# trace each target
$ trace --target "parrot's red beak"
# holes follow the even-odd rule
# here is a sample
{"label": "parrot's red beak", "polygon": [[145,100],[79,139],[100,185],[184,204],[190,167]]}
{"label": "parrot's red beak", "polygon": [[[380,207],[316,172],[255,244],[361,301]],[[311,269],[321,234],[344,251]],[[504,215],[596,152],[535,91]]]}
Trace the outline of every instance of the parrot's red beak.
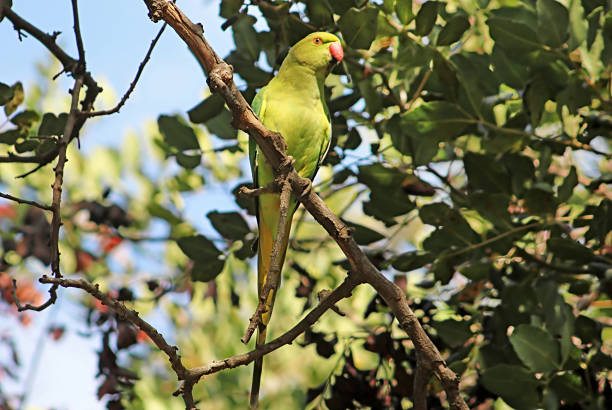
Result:
{"label": "parrot's red beak", "polygon": [[337,62],[338,62],[342,61],[344,54],[343,49],[340,43],[338,42],[333,42],[329,47],[330,52],[333,59]]}

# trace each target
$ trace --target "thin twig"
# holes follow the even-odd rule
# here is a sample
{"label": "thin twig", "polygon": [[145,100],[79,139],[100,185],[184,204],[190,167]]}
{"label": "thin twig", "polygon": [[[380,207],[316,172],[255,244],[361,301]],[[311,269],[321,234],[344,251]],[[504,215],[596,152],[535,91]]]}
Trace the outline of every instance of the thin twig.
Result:
{"label": "thin twig", "polygon": [[85,52],[81,33],[78,13],[78,9],[77,0],[71,0],[72,5],[74,29],[76,40],[79,57],[79,63],[81,69],[85,71]]}
{"label": "thin twig", "polygon": [[75,81],[73,89],[71,90],[72,98],[70,112],[67,119],[63,135],[58,144],[59,150],[57,163],[54,169],[55,173],[55,178],[52,187],[52,201],[53,215],[51,223],[51,237],[50,242],[51,252],[51,268],[54,275],[57,279],[61,277],[60,266],[59,239],[59,232],[61,224],[61,200],[64,170],[65,164],[67,160],[66,153],[69,141],[76,123],[80,90],[83,85],[83,76],[78,76]]}
{"label": "thin twig", "polygon": [[26,200],[21,198],[15,197],[9,194],[1,193],[0,191],[0,197],[16,202],[21,204],[25,204],[39,208],[43,210],[49,211],[53,211],[53,208],[51,206],[42,204],[35,201]]}
{"label": "thin twig", "polygon": [[250,319],[249,324],[241,340],[245,345],[249,341],[257,326],[261,323],[263,314],[267,312],[267,307],[270,295],[274,298],[280,283],[282,264],[283,252],[281,252],[283,238],[290,222],[288,216],[288,212],[291,193],[291,187],[286,179],[280,182],[281,188],[279,211],[279,216],[276,235],[274,239],[272,251],[270,257],[269,271],[266,275],[265,281],[260,292],[258,304],[255,312]]}
{"label": "thin twig", "polygon": [[431,75],[432,71],[431,69],[428,69],[425,73],[419,85],[413,95],[411,99],[406,106],[406,111],[409,111],[412,107],[413,105],[420,96],[423,89],[428,80],[430,75]]}
{"label": "thin twig", "polygon": [[22,305],[19,299],[16,294],[17,288],[17,281],[13,278],[13,285],[11,290],[11,294],[14,302],[19,312],[28,310],[37,311],[41,311],[45,309],[54,304],[57,299],[57,290],[59,285],[55,284],[49,289],[49,299],[42,304],[37,306],[29,304]]}
{"label": "thin twig", "polygon": [[249,352],[231,357],[226,359],[214,361],[207,365],[190,369],[189,372],[195,377],[199,378],[205,375],[213,374],[225,369],[229,369],[248,364],[258,358],[290,343],[309,328],[328,310],[333,308],[338,301],[351,295],[353,289],[363,282],[358,275],[350,274],[345,279],[340,285],[321,299],[318,305],[314,308],[299,322],[293,327],[282,335],[275,339]]}
{"label": "thin twig", "polygon": [[[7,19],[13,23],[14,28],[21,35],[22,30],[33,36],[42,44],[59,60],[63,67],[62,72],[70,73],[73,77],[82,76],[82,82],[87,88],[82,104],[81,111],[91,111],[95,99],[102,90],[98,85],[89,72],[85,71],[84,50],[81,52],[82,44],[82,39],[80,39],[80,27],[78,21],[78,15],[76,8],[73,8],[73,16],[77,17],[74,22],[75,30],[77,37],[77,45],[82,63],[69,55],[60,47],[56,44],[57,32],[49,35],[22,18],[11,9],[6,0],[0,0],[0,5],[3,14]],[[0,157],[0,162],[29,162],[38,164],[35,168],[17,177],[23,178],[37,171],[55,159],[60,154],[60,147],[57,148],[42,156],[24,157],[17,157],[10,154],[6,157]],[[71,133],[68,137],[68,143],[78,136],[81,129],[85,122],[86,117],[76,119],[71,129]],[[72,5],[76,6],[76,2]]]}
{"label": "thin twig", "polygon": [[170,345],[156,329],[140,317],[138,312],[127,308],[124,304],[116,300],[101,292],[97,284],[93,284],[83,279],[54,278],[45,275],[39,279],[39,283],[57,285],[66,288],[78,288],[83,290],[93,296],[118,314],[121,318],[130,322],[146,333],[156,346],[168,356],[172,367],[180,380],[185,380],[188,374],[187,370],[182,363],[180,357],[177,352],[178,348]]}
{"label": "thin twig", "polygon": [[121,99],[114,108],[105,110],[86,112],[80,114],[90,117],[100,116],[113,114],[119,112],[120,110],[127,101],[134,90],[147,63],[150,59],[153,50],[165,29],[168,23],[164,23],[160,30],[158,32],[156,36],[152,41],[150,46],[144,58],[141,62],[139,66],[135,76],[128,89]]}
{"label": "thin twig", "polygon": [[43,163],[48,164],[57,154],[57,150],[55,147],[53,150],[46,153],[42,155],[20,156],[9,152],[7,156],[0,156],[0,163],[36,163],[38,164]]}

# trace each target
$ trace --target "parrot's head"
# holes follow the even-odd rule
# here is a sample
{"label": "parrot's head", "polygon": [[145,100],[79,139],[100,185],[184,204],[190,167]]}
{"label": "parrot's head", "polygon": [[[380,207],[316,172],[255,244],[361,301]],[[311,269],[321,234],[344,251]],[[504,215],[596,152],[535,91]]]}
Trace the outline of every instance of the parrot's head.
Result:
{"label": "parrot's head", "polygon": [[309,66],[314,69],[315,72],[328,73],[334,65],[342,60],[344,53],[338,37],[330,33],[322,32],[315,32],[310,34],[298,42],[290,49],[289,53],[298,63]]}

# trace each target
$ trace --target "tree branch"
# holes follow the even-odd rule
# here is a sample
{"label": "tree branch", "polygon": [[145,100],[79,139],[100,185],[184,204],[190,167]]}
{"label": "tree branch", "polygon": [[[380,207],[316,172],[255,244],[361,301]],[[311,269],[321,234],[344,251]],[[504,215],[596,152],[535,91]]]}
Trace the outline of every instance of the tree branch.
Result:
{"label": "tree branch", "polygon": [[51,206],[42,204],[35,201],[33,201],[27,200],[12,196],[13,195],[2,193],[0,191],[0,197],[16,202],[21,204],[25,204],[39,208],[46,211],[52,211],[53,209]]}
{"label": "tree branch", "polygon": [[[337,242],[349,260],[353,273],[358,281],[364,281],[374,287],[391,308],[401,327],[411,338],[418,352],[419,360],[425,361],[425,366],[430,367],[443,385],[452,409],[469,409],[459,393],[459,378],[449,369],[435,346],[428,337],[409,307],[403,292],[379,272],[361,250],[352,237],[350,229],[335,216],[318,196],[310,188],[310,181],[299,176],[294,168],[287,175],[293,191],[306,208]],[[144,0],[149,10],[149,15],[154,22],[162,19],[168,23],[187,44],[208,76],[208,83],[212,92],[222,94],[233,115],[233,126],[246,132],[255,140],[265,157],[278,175],[281,166],[288,158],[285,152],[286,145],[281,135],[267,130],[255,115],[240,93],[232,80],[233,73],[232,67],[220,59],[202,35],[202,28],[194,24],[185,16],[175,4],[167,0]]]}
{"label": "tree branch", "polygon": [[71,0],[72,5],[74,29],[77,46],[79,57],[78,63],[83,67],[79,67],[84,70],[85,68],[85,52],[81,33],[78,13],[78,9],[77,0]]}
{"label": "tree branch", "polygon": [[128,89],[116,106],[111,109],[105,110],[86,112],[80,114],[90,117],[100,116],[113,114],[119,112],[120,110],[127,101],[134,90],[137,83],[138,82],[146,64],[147,64],[150,59],[153,50],[155,46],[159,40],[167,25],[165,22],[153,40],[144,58],[141,62],[139,66],[135,76]]}
{"label": "tree branch", "polygon": [[314,308],[299,322],[295,326],[279,337],[249,352],[231,357],[226,359],[214,361],[207,365],[190,369],[189,372],[197,381],[201,376],[213,374],[225,369],[229,369],[248,364],[256,359],[292,342],[301,334],[309,328],[328,310],[334,308],[336,303],[340,300],[350,296],[355,287],[362,283],[356,275],[348,275],[342,283],[320,300],[319,304]]}
{"label": "tree branch", "polygon": [[184,381],[174,395],[182,395],[187,410],[196,409],[192,391],[193,387],[202,376],[213,374],[223,370],[249,364],[256,359],[290,343],[309,328],[328,310],[332,308],[338,301],[351,295],[353,289],[361,283],[356,276],[349,275],[338,287],[324,297],[316,307],[291,329],[274,340],[246,353],[211,362],[207,365],[188,369],[184,366],[178,353],[178,348],[167,343],[164,337],[152,326],[140,317],[138,312],[127,308],[124,304],[101,292],[98,286],[83,279],[76,279],[54,278],[46,276],[40,277],[39,282],[46,284],[53,284],[54,287],[61,286],[65,288],[79,288],[90,294],[114,311],[123,319],[133,324],[139,329],[146,333],[156,346],[167,355],[171,365],[179,380]]}
{"label": "tree branch", "polygon": [[66,288],[78,288],[83,290],[99,300],[118,314],[121,318],[130,322],[146,333],[156,346],[167,355],[171,364],[172,368],[176,373],[180,380],[185,380],[188,375],[188,371],[184,366],[178,353],[178,348],[169,344],[157,330],[147,322],[140,317],[138,312],[127,308],[124,304],[116,300],[101,292],[97,284],[93,284],[83,279],[54,278],[45,275],[39,279],[39,283],[57,285]]}
{"label": "tree branch", "polygon": [[[65,52],[62,48],[57,45],[56,40],[57,35],[50,35],[42,31],[18,15],[11,9],[6,0],[0,0],[1,13],[10,21],[18,32],[22,30],[33,36],[49,50],[60,62],[63,66],[63,72],[70,73],[75,79],[78,75],[82,77],[82,83],[88,88],[82,103],[81,111],[91,111],[95,99],[102,90],[98,85],[89,72],[85,71],[84,49],[80,32],[80,26],[78,20],[78,11],[76,7],[76,0],[73,0],[73,14],[75,33],[80,59],[76,60]],[[0,162],[30,162],[39,164],[33,169],[19,177],[24,177],[36,171],[52,161],[59,155],[61,149],[56,149],[40,157],[35,156],[31,157],[18,157],[9,154],[7,157],[1,157]],[[75,120],[69,135],[68,143],[78,137],[80,130],[84,124],[86,117],[80,117]]]}

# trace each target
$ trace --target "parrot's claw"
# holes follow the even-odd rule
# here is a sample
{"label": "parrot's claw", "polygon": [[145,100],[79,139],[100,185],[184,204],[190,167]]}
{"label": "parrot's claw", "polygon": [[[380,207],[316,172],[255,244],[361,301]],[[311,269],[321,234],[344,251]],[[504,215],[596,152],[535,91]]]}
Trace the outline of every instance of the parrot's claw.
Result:
{"label": "parrot's claw", "polygon": [[306,198],[310,193],[312,189],[312,181],[308,179],[305,180],[308,181],[304,183],[304,188],[300,195],[300,198]]}
{"label": "parrot's claw", "polygon": [[287,156],[285,160],[279,165],[279,173],[282,175],[287,175],[291,170],[295,162],[295,159],[291,156]]}

